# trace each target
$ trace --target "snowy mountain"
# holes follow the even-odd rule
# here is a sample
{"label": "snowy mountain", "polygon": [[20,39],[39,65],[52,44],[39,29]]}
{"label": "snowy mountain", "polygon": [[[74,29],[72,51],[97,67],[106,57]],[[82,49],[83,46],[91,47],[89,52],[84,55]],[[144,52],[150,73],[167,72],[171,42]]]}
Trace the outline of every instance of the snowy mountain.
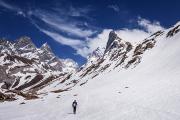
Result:
{"label": "snowy mountain", "polygon": [[77,63],[71,59],[61,59],[62,63],[63,68],[62,66],[63,70],[64,71],[68,73],[71,73],[76,71],[78,68],[79,67]]}
{"label": "snowy mountain", "polygon": [[[91,54],[88,57],[87,63],[84,65],[77,71],[64,74],[61,72],[57,71],[53,73],[50,67],[46,70],[48,74],[53,74],[53,80],[47,77],[38,76],[34,81],[25,76],[29,79],[28,83],[43,79],[43,82],[32,87],[31,91],[40,87],[45,81],[46,85],[37,90],[35,95],[40,98],[33,101],[27,101],[16,95],[16,101],[10,103],[6,102],[0,106],[1,111],[0,116],[1,119],[17,120],[26,119],[34,120],[43,119],[43,120],[50,119],[59,120],[57,119],[69,120],[73,120],[77,119],[82,120],[138,120],[180,120],[180,93],[179,95],[180,87],[180,61],[179,63],[180,55],[180,21],[175,25],[167,30],[158,31],[147,38],[138,43],[132,43],[128,42],[119,36],[113,31],[109,33],[109,38],[104,53],[101,53],[98,48]],[[31,63],[38,62],[38,60],[32,58],[24,63],[22,61],[18,56],[11,60],[11,57],[7,57],[10,52],[12,54],[13,44],[3,40],[0,44],[4,44],[0,48],[5,55],[0,55],[1,61],[5,60],[2,65],[7,64],[7,69],[10,61],[20,61],[17,66],[24,66],[25,63],[31,66]],[[78,103],[77,115],[71,115],[71,104],[74,99],[77,99]],[[2,91],[0,95],[9,96]],[[2,71],[9,73],[9,69],[1,70]],[[27,49],[34,49],[31,44]],[[6,73],[3,73],[5,77],[9,78]],[[28,93],[34,93],[28,90]],[[25,104],[20,107],[19,104]],[[6,47],[9,43],[10,47]],[[17,73],[14,75],[18,75],[21,73]],[[19,79],[27,79],[22,77]],[[69,66],[74,66],[71,63]],[[47,63],[46,59],[44,63]]]}
{"label": "snowy mountain", "polygon": [[34,93],[41,88],[46,86],[49,82],[53,81],[56,77],[62,76],[72,71],[76,71],[77,69],[77,63],[76,63],[72,60],[67,59],[63,60],[55,56],[50,47],[47,43],[43,44],[40,48],[38,48],[34,45],[29,37],[22,37],[15,41],[16,42],[11,42],[7,40],[3,39],[4,40],[0,40],[0,52],[1,50],[0,59],[0,68],[1,74],[0,81],[2,90],[1,91],[19,94],[18,92],[22,92],[22,91],[28,95],[30,91]]}

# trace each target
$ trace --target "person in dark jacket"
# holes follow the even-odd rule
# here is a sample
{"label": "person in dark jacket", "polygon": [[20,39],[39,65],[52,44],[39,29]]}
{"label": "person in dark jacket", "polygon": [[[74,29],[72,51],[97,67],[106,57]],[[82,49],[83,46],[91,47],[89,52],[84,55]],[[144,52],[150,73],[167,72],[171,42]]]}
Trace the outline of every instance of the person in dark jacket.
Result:
{"label": "person in dark jacket", "polygon": [[76,114],[76,111],[77,103],[75,99],[72,104],[73,109],[73,113]]}

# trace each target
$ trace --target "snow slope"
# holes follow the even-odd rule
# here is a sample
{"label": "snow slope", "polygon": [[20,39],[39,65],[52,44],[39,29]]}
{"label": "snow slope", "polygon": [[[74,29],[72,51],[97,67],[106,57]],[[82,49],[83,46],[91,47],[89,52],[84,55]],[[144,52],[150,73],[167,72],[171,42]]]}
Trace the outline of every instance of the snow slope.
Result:
{"label": "snow slope", "polygon": [[[108,69],[92,79],[89,74],[84,78],[82,78],[80,83],[77,83],[75,87],[71,90],[60,93],[50,93],[42,98],[34,100],[28,101],[21,99],[11,102],[5,102],[2,104],[0,104],[0,120],[70,120],[180,120],[180,80],[179,82],[180,74],[180,46],[180,32],[176,33],[171,36],[167,36],[169,31],[173,28],[171,28],[165,31],[162,36],[156,38],[157,43],[155,45],[152,49],[147,51],[142,55],[142,59],[140,63],[134,68],[123,69],[121,66],[115,69],[108,68]],[[71,106],[73,99],[77,99],[78,105],[77,114],[73,116]],[[80,86],[80,84],[87,80],[89,81],[85,84]],[[19,104],[23,102],[23,100],[26,104]]]}

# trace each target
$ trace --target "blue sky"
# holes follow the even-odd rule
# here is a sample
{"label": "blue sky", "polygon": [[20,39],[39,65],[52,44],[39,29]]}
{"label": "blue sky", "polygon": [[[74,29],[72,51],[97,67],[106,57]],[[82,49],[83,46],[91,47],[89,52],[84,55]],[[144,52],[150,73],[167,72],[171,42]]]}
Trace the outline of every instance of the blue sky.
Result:
{"label": "blue sky", "polygon": [[176,0],[50,0],[0,0],[0,38],[5,37],[5,38],[14,40],[22,36],[27,36],[31,37],[36,46],[39,47],[46,42],[50,45],[55,54],[61,58],[70,58],[76,61],[81,65],[86,62],[86,56],[94,49],[99,46],[104,46],[107,40],[107,35],[110,30],[116,30],[123,38],[130,39],[134,38],[139,34],[142,38],[147,36],[159,29],[167,28],[175,24],[180,18],[179,14],[180,8],[180,1]]}

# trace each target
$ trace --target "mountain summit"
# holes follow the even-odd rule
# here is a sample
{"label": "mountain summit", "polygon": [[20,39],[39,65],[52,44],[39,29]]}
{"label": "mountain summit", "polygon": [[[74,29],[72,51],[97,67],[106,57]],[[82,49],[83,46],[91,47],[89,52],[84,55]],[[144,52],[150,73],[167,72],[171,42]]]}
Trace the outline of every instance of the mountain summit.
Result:
{"label": "mountain summit", "polygon": [[115,32],[116,31],[111,31],[109,34],[109,38],[106,46],[105,53],[110,49],[113,49],[111,48],[116,47],[121,40],[121,38],[119,38]]}

